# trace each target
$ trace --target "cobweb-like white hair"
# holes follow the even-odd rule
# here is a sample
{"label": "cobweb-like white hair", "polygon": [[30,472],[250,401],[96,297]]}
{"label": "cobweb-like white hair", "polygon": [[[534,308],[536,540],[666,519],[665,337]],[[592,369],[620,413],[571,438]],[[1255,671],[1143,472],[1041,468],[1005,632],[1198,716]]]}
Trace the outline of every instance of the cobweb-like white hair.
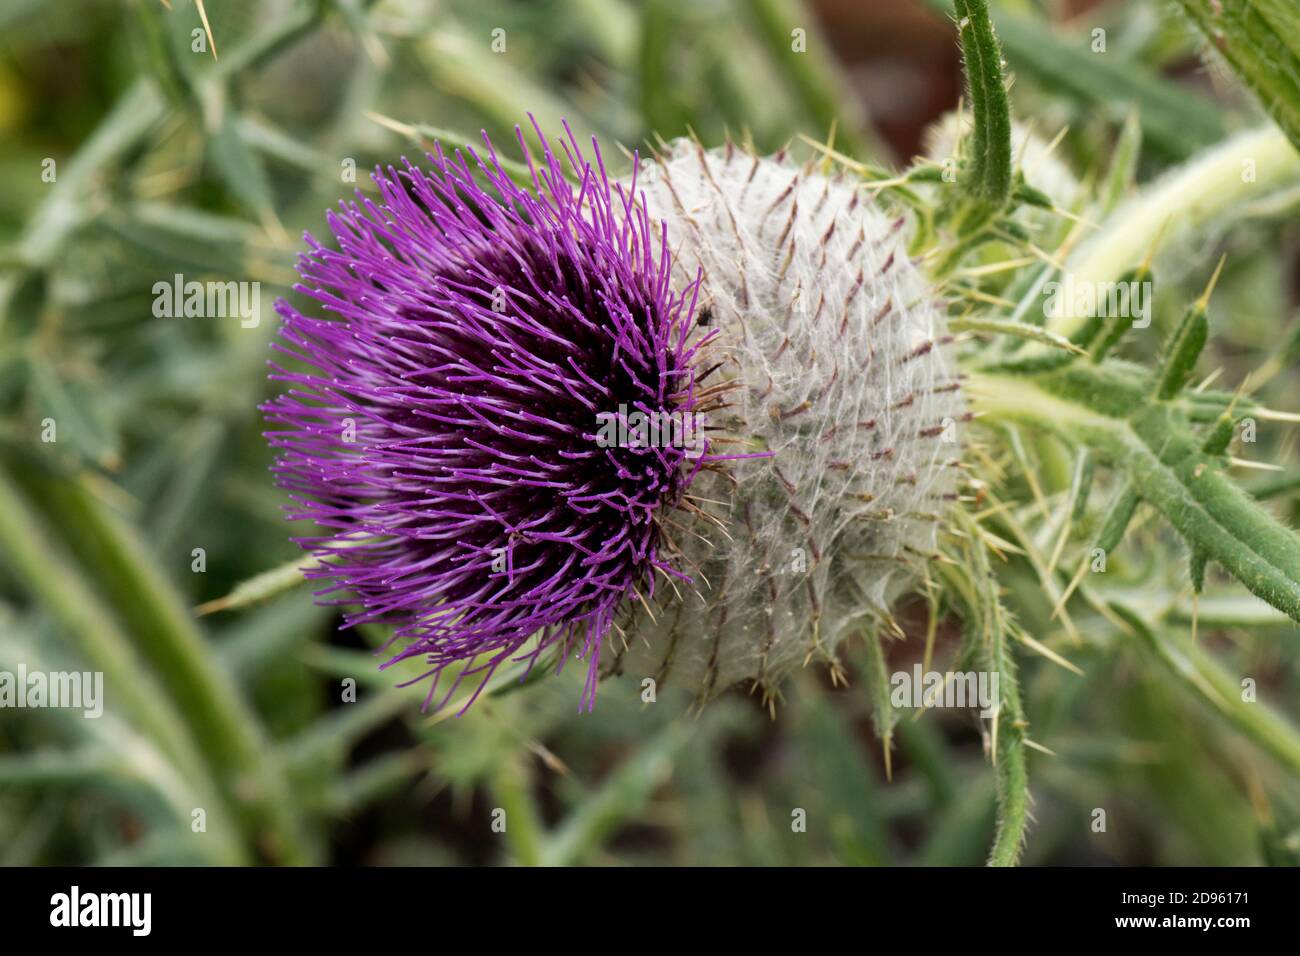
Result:
{"label": "cobweb-like white hair", "polygon": [[691,485],[689,508],[676,510],[665,530],[695,588],[658,582],[652,607],[637,608],[603,654],[602,670],[686,686],[704,698],[748,679],[768,688],[795,665],[829,654],[844,636],[879,621],[935,550],[939,521],[956,488],[957,423],[966,417],[942,315],[930,284],[905,253],[904,221],[881,212],[859,183],[774,159],[763,159],[733,146],[707,152],[693,142],[680,140],[635,183],[653,222],[665,221],[677,282],[685,286],[703,271],[698,318],[720,333],[699,355],[699,373],[718,365],[697,387],[729,384],[728,407],[709,416],[712,453],[772,452],[771,457],[732,461],[718,472],[702,471]]}

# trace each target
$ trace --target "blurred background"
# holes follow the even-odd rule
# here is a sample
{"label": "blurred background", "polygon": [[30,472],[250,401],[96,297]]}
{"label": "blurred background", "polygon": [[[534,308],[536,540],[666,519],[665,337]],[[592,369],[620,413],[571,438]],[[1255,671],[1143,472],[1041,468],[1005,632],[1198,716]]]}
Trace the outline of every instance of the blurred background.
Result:
{"label": "blurred background", "polygon": [[[530,111],[548,131],[566,117],[580,137],[597,134],[617,169],[629,166],[616,149],[693,132],[709,146],[729,135],[768,152],[807,136],[887,169],[926,151],[927,129],[958,104],[963,83],[954,30],[943,0],[209,0],[203,13],[188,0],[0,0],[0,669],[103,671],[106,712],[97,721],[59,710],[0,709],[0,864],[982,864],[992,838],[995,791],[979,722],[964,710],[902,715],[888,781],[863,688],[863,648],[843,649],[846,687],[811,669],[789,682],[773,716],[742,688],[698,713],[669,688],[648,705],[631,677],[602,685],[595,714],[577,715],[579,669],[480,701],[466,716],[420,714],[420,689],[397,689],[372,652],[384,635],[349,631],[289,578],[259,581],[264,599],[203,615],[192,610],[297,557],[272,479],[260,420],[275,296],[287,294],[302,230],[325,234],[324,210],[368,181],[367,171],[432,141],[475,142],[483,129],[516,156],[511,131]],[[1067,638],[1028,570],[1012,559],[1001,580],[1027,631],[1083,669],[1079,676],[1036,655],[1023,656],[1021,678],[1034,739],[1053,752],[1032,754],[1029,864],[1260,864],[1300,860],[1300,784],[1294,767],[1226,722],[1186,678],[1188,669],[1088,618]],[[1152,0],[996,2],[1021,134],[1061,140],[1051,157],[1067,190],[1097,180],[1130,113],[1141,128],[1140,183],[1263,117],[1173,5]],[[1231,249],[1213,348],[1227,389],[1258,368],[1264,404],[1296,411],[1296,190],[1181,248],[1162,277],[1196,295],[1220,250]],[[1202,599],[1199,641],[1230,674],[1247,674],[1284,718],[1282,751],[1297,754],[1297,628],[1227,589],[1221,600]],[[1185,558],[1152,521],[1117,570],[1154,627],[1188,629]],[[179,273],[189,280],[261,282],[262,319],[155,317],[153,285]],[[1284,469],[1250,479],[1295,523],[1297,515],[1295,443],[1275,428],[1257,454]],[[891,644],[891,668],[920,661],[929,617],[924,599],[899,613],[907,639]],[[951,656],[961,623],[943,616],[935,632],[936,662]]]}

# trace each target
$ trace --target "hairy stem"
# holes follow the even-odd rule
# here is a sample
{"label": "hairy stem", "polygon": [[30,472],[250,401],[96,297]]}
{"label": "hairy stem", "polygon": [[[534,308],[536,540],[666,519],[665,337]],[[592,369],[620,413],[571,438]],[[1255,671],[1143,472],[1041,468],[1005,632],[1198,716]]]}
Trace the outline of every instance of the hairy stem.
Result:
{"label": "hairy stem", "polygon": [[1018,861],[1024,844],[1029,818],[1029,795],[1025,748],[1025,729],[1027,725],[1020,694],[1016,665],[1011,650],[1008,613],[1002,604],[987,545],[975,519],[960,508],[954,513],[963,533],[964,562],[944,569],[962,605],[968,631],[965,642],[979,668],[998,676],[998,699],[990,731],[997,808],[995,834],[988,860],[988,866],[1014,866]]}
{"label": "hairy stem", "polygon": [[993,29],[986,0],[956,0],[955,7],[974,121],[973,125],[972,164],[966,180],[966,189],[972,198],[997,208],[1004,206],[1010,196],[1012,184],[1012,159],[1010,107],[1004,83],[1001,50]]}

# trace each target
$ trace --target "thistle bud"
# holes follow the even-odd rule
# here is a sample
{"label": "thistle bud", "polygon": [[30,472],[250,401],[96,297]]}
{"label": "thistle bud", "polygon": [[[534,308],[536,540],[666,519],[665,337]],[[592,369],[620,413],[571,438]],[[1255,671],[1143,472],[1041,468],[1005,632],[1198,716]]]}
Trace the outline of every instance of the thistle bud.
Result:
{"label": "thistle bud", "polygon": [[879,209],[857,181],[729,147],[708,152],[690,141],[678,141],[639,188],[652,220],[664,222],[678,287],[701,275],[697,322],[713,334],[695,355],[697,394],[709,407],[710,436],[757,455],[717,461],[695,478],[666,535],[692,577],[691,586],[660,590],[654,607],[642,607],[605,667],[689,687],[703,697],[747,680],[769,687],[793,666],[830,654],[845,635],[880,623],[897,597],[916,583],[921,566],[936,549],[937,530],[956,486],[957,424],[964,415],[944,321],[932,288],[905,252],[905,222]]}

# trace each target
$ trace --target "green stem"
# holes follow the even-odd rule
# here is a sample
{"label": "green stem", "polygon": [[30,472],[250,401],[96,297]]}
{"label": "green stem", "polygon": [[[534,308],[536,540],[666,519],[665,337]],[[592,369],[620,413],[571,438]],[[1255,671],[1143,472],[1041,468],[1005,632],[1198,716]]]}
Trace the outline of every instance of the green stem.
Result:
{"label": "green stem", "polygon": [[1011,119],[1002,66],[1002,53],[991,22],[986,0],[956,0],[955,6],[973,116],[972,161],[964,186],[972,198],[996,208],[1004,206],[1011,195],[1012,173]]}
{"label": "green stem", "polygon": [[564,866],[579,860],[607,834],[640,811],[653,792],[670,777],[675,755],[691,738],[690,729],[680,724],[673,724],[628,758],[597,791],[589,795],[573,813],[546,841],[541,858],[542,866]]}
{"label": "green stem", "polygon": [[7,787],[26,786],[36,784],[79,785],[112,775],[119,771],[112,759],[113,754],[94,748],[86,748],[71,751],[45,750],[24,754],[0,755],[0,783]]}
{"label": "green stem", "polygon": [[974,519],[960,508],[955,514],[966,536],[967,584],[958,590],[964,604],[967,627],[975,631],[966,638],[981,669],[998,675],[998,700],[992,726],[995,787],[997,802],[996,829],[987,865],[1003,867],[1016,865],[1023,848],[1028,821],[1029,793],[1024,741],[1026,721],[1021,700],[1016,667],[1010,646],[1007,613],[1001,602],[987,547]]}
{"label": "green stem", "polygon": [[[1126,472],[1141,498],[1157,508],[1192,547],[1220,564],[1259,597],[1300,622],[1300,540],[1223,475],[1221,461],[1203,453],[1178,410],[1166,403],[1157,403],[1115,416],[1112,396],[1099,389],[1095,395],[1084,392],[1067,398],[1053,392],[1050,386],[1062,380],[1049,375],[1034,379],[976,373],[972,384],[976,408],[994,418],[1029,422],[1096,449],[1110,464]],[[1072,368],[1075,382],[1105,367]]]}
{"label": "green stem", "polygon": [[492,775],[491,786],[493,798],[505,815],[505,837],[515,861],[523,866],[537,866],[542,862],[543,826],[531,790],[531,776],[526,758],[519,753],[514,753],[504,759]]}
{"label": "green stem", "polygon": [[7,563],[56,621],[60,623],[92,665],[103,671],[117,705],[189,774],[203,767],[178,711],[150,675],[124,632],[117,625],[115,616],[86,581],[78,568],[52,544],[53,534],[4,470],[0,470],[0,544]]}
{"label": "green stem", "polygon": [[141,79],[135,82],[119,99],[90,137],[60,171],[60,175],[22,236],[21,253],[24,263],[33,268],[46,268],[55,260],[65,240],[83,224],[89,214],[86,193],[92,181],[138,143],[165,114],[166,102],[152,80]]}
{"label": "green stem", "polygon": [[889,672],[884,647],[884,639],[878,627],[866,636],[868,654],[865,669],[871,704],[872,721],[878,738],[881,743],[887,777],[892,778],[892,762],[893,732],[898,716],[893,707],[890,694]]}
{"label": "green stem", "polygon": [[319,0],[305,0],[299,6],[270,25],[254,32],[248,40],[230,53],[223,55],[212,71],[214,77],[222,81],[228,81],[273,60],[278,53],[297,42],[313,31],[322,23],[323,3]]}
{"label": "green stem", "polygon": [[[90,723],[95,731],[108,735],[103,745],[115,751],[123,764],[137,771],[140,778],[154,783],[176,812],[188,822],[187,814],[200,806],[208,811],[216,859],[226,864],[248,862],[241,846],[231,837],[233,817],[178,709],[153,678],[110,609],[86,581],[79,568],[52,543],[54,536],[4,470],[0,470],[0,551],[21,580],[70,638],[90,666],[102,671],[112,706],[130,721],[131,728],[109,733],[108,715]],[[31,668],[41,664],[34,651],[19,651],[19,660]]]}
{"label": "green stem", "polygon": [[321,800],[321,809],[333,815],[349,815],[408,784],[412,778],[429,770],[429,755],[419,750],[396,751],[376,758],[363,766],[328,784]]}
{"label": "green stem", "polygon": [[1034,341],[1072,354],[1083,354],[1083,350],[1068,339],[1035,325],[977,316],[965,316],[949,319],[949,329],[954,332],[969,331],[1003,335],[1026,341]]}
{"label": "green stem", "polygon": [[[1222,139],[1225,133],[1213,100],[1159,74],[1159,64],[1150,65],[1110,54],[1098,55],[1084,39],[1062,33],[1040,17],[1015,12],[1005,2],[997,7],[996,24],[1001,45],[1019,77],[1032,77],[1042,87],[1074,101],[1090,116],[1121,118],[1123,109],[1134,107],[1146,141],[1166,161],[1181,161]],[[944,15],[953,13],[953,0],[926,0],[927,5]]]}
{"label": "green stem", "polygon": [[98,578],[145,656],[149,659],[194,729],[195,738],[234,801],[245,808],[254,839],[276,860],[290,864],[308,863],[310,856],[280,768],[256,718],[161,569],[156,566],[134,528],[111,513],[80,481],[41,474],[29,476],[68,542]]}
{"label": "green stem", "polygon": [[[1133,199],[1120,205],[1099,231],[1066,260],[1066,270],[1077,286],[1115,282],[1145,257],[1159,239],[1167,240],[1180,233],[1192,233],[1267,191],[1300,180],[1300,155],[1279,129],[1267,127],[1236,136],[1166,174]],[[1056,332],[1067,337],[1085,322],[1085,317],[1070,314],[1064,295],[1053,299],[1047,325]],[[1042,347],[1030,346],[1024,354]]]}
{"label": "green stem", "polygon": [[373,730],[403,713],[415,711],[416,701],[409,695],[396,688],[385,687],[367,690],[364,700],[348,704],[315,721],[300,734],[284,742],[280,749],[286,766],[292,771],[315,771],[323,764],[340,764],[360,739]]}

